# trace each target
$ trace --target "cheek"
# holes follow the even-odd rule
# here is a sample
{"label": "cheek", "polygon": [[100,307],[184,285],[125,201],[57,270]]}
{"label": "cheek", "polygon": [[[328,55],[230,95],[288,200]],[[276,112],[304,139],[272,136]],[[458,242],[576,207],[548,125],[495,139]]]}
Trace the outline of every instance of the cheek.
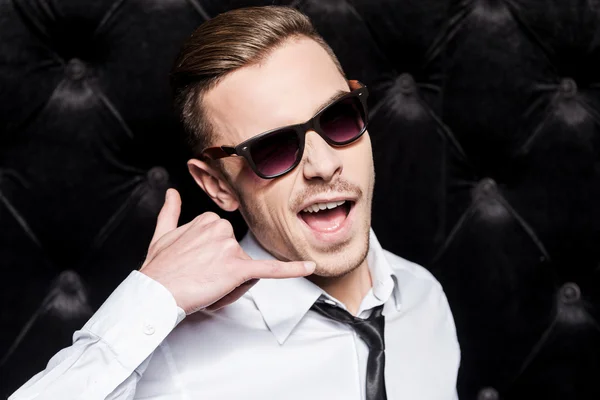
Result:
{"label": "cheek", "polygon": [[371,147],[369,140],[365,140],[356,146],[352,147],[348,152],[344,154],[344,168],[346,176],[358,184],[365,183],[372,180],[373,170],[374,166]]}
{"label": "cheek", "polygon": [[368,132],[365,132],[364,136],[363,134],[363,139],[360,147],[362,152],[362,156],[365,161],[365,165],[372,167],[373,165],[373,155],[371,142],[370,137]]}
{"label": "cheek", "polygon": [[259,188],[262,186],[266,185],[268,180],[263,179],[256,174],[252,169],[246,160],[244,160],[237,174],[239,183],[249,188],[251,194],[253,189],[254,188]]}
{"label": "cheek", "polygon": [[259,217],[265,223],[272,226],[270,227],[275,230],[279,229],[277,221],[285,218],[289,211],[289,200],[291,196],[291,187],[293,184],[293,172],[281,178],[269,179],[263,179],[259,177],[252,171],[250,167],[246,167],[241,170],[238,176],[238,180],[243,192],[248,211],[253,213],[255,217]]}

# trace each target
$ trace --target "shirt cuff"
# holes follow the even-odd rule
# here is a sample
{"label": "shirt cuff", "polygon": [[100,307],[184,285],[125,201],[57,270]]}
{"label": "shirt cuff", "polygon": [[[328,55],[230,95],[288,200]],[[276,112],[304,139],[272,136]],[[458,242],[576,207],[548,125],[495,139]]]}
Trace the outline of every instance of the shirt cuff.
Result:
{"label": "shirt cuff", "polygon": [[185,318],[185,312],[178,307],[173,296],[170,291],[153,279],[138,271],[132,271],[130,275],[124,280],[86,324],[82,329],[88,331],[97,336],[110,347],[122,365],[133,370],[139,366],[160,344],[179,322]]}

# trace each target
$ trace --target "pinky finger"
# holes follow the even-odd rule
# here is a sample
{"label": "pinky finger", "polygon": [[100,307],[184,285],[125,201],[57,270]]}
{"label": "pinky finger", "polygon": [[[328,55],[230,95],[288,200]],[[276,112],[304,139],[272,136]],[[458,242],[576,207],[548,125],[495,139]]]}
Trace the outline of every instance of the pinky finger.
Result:
{"label": "pinky finger", "polygon": [[258,279],[254,279],[245,282],[239,286],[231,292],[216,302],[206,308],[210,311],[215,311],[233,303],[243,296],[248,290],[258,282]]}

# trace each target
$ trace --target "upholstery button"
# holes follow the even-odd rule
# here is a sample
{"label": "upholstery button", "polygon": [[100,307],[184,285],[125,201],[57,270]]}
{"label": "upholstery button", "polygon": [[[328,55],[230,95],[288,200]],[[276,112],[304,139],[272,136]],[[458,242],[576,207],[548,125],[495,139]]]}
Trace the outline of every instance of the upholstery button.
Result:
{"label": "upholstery button", "polygon": [[498,391],[496,389],[489,387],[481,389],[478,395],[477,400],[498,400],[500,399]]}
{"label": "upholstery button", "polygon": [[411,74],[405,73],[404,73],[399,76],[398,80],[398,84],[400,92],[404,94],[410,94],[414,92],[415,87],[415,83],[414,79]]}
{"label": "upholstery button", "polygon": [[82,283],[77,273],[71,270],[66,270],[61,273],[58,279],[59,285],[62,291],[68,294],[73,295],[77,294],[82,288]]}
{"label": "upholstery button", "polygon": [[497,191],[497,184],[494,179],[490,178],[485,178],[480,181],[479,185],[480,191],[486,194],[488,194],[493,193]]}
{"label": "upholstery button", "polygon": [[84,63],[80,60],[76,58],[72,58],[66,66],[66,75],[73,80],[77,80],[82,79],[85,75],[86,71],[86,67]]}
{"label": "upholstery button", "polygon": [[500,200],[498,186],[495,180],[491,178],[484,178],[472,189],[472,200],[477,206],[478,215],[485,220],[491,223],[504,223],[510,219],[510,214],[505,205]]}
{"label": "upholstery button", "polygon": [[149,336],[154,334],[155,332],[155,327],[150,324],[145,324],[143,330],[144,334],[149,335]]}
{"label": "upholstery button", "polygon": [[577,85],[575,81],[571,78],[563,78],[560,83],[560,90],[565,96],[570,97],[574,96],[577,92]]}
{"label": "upholstery button", "polygon": [[563,303],[570,304],[577,302],[581,296],[581,291],[578,285],[574,283],[570,282],[563,285],[560,290],[560,297]]}
{"label": "upholstery button", "polygon": [[160,184],[166,183],[169,178],[169,175],[165,168],[158,166],[156,166],[152,168],[147,172],[147,177],[148,179],[151,183]]}

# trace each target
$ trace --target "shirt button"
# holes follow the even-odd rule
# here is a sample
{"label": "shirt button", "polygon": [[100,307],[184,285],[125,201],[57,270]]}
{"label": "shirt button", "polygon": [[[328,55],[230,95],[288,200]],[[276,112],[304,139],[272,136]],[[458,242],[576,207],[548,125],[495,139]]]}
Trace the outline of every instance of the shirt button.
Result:
{"label": "shirt button", "polygon": [[144,327],[143,332],[147,335],[153,335],[155,332],[155,327],[150,324],[145,324]]}

